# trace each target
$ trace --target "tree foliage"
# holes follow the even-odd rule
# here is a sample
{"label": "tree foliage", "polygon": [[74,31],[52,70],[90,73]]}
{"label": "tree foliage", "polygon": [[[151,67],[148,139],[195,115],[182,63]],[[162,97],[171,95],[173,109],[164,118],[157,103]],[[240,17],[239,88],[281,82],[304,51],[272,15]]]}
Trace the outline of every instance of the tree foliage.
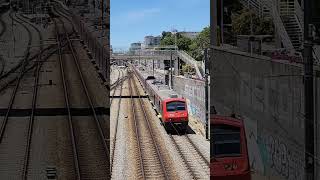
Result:
{"label": "tree foliage", "polygon": [[173,38],[171,34],[167,34],[164,36],[162,36],[160,43],[160,45],[174,45],[175,43],[174,36]]}
{"label": "tree foliage", "polygon": [[224,15],[223,20],[225,24],[231,24],[232,20],[232,14],[237,13],[242,10],[242,5],[239,0],[225,0],[223,1],[224,9]]}
{"label": "tree foliage", "polygon": [[234,32],[239,35],[247,35],[251,34],[251,18],[252,20],[252,34],[255,35],[271,35],[274,33],[274,29],[272,21],[270,20],[265,19],[261,18],[251,11],[247,9],[244,9],[239,12],[240,13],[239,15],[235,15],[235,13],[232,17],[232,26],[233,32]]}
{"label": "tree foliage", "polygon": [[182,69],[181,69],[183,73],[188,72],[192,74],[193,73],[195,73],[195,69],[190,65],[188,64],[184,64],[183,66],[182,64]]}
{"label": "tree foliage", "polygon": [[209,48],[210,44],[210,29],[209,27],[205,27],[198,35],[195,39],[191,39],[183,36],[179,33],[175,35],[170,32],[162,32],[162,38],[160,44],[163,45],[175,45],[175,36],[177,36],[177,45],[179,50],[183,50],[185,51],[196,60],[201,61],[203,57],[203,51],[205,48]]}

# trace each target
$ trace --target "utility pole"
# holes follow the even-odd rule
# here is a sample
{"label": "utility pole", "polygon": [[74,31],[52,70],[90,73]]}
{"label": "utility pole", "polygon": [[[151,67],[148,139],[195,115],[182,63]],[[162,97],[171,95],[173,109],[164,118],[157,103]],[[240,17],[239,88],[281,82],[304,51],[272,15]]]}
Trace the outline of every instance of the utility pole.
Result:
{"label": "utility pole", "polygon": [[[101,0],[101,51],[103,52],[103,47],[104,47],[103,43],[104,27],[103,28],[104,22],[104,0]],[[101,55],[101,63],[103,60],[103,54],[102,52]]]}
{"label": "utility pole", "polygon": [[224,14],[224,0],[221,0],[220,15],[221,19],[220,24],[220,29],[221,29],[220,33],[221,39],[221,43],[223,46],[224,42],[224,32],[223,34],[224,30],[224,21],[223,23],[224,18],[223,20]]}
{"label": "utility pole", "polygon": [[313,46],[311,28],[311,20],[312,16],[311,9],[311,0],[305,0],[304,3],[304,50],[303,54],[304,58],[304,73],[305,71],[304,77],[305,111],[305,180],[315,180],[315,174],[314,151],[315,143],[314,138],[315,134],[314,117],[314,105],[313,82],[313,61],[312,48]]}
{"label": "utility pole", "polygon": [[205,74],[205,127],[206,139],[209,139],[209,122],[208,124],[209,120],[209,93],[208,76],[207,68],[206,64],[207,66],[208,56],[208,49],[205,49],[204,53],[205,69],[204,68]]}
{"label": "utility pole", "polygon": [[154,63],[154,59],[152,59],[152,63],[153,63],[152,67],[153,71],[153,77],[154,75],[154,70],[155,66]]}
{"label": "utility pole", "polygon": [[211,0],[210,3],[211,10],[210,13],[210,24],[211,28],[210,26],[211,32],[210,31],[211,39],[211,45],[216,46],[218,45],[217,36],[218,38],[217,33],[217,9],[218,11],[217,4],[217,0]]}
{"label": "utility pole", "polygon": [[[217,9],[218,11],[217,4],[217,0],[211,0],[210,3],[210,10],[211,8],[210,14],[211,18],[210,23],[210,51],[210,59],[207,59],[206,65],[204,66],[209,67],[212,71],[207,72],[207,74],[210,74],[210,86],[213,84],[213,65],[212,67],[213,61],[213,57],[214,47],[218,45],[217,34]],[[213,103],[213,99],[212,95],[214,94],[210,94],[210,100],[208,103],[210,107],[210,116],[213,111],[211,111],[211,109],[215,109]],[[212,87],[210,87],[210,91],[214,88]]]}
{"label": "utility pole", "polygon": [[173,85],[172,74],[172,59],[173,53],[172,55],[172,51],[171,49],[170,62],[170,66],[169,64],[170,72],[170,89],[173,89]]}
{"label": "utility pole", "polygon": [[140,64],[140,60],[141,50],[139,50],[139,57],[138,64],[140,67],[141,62]]}

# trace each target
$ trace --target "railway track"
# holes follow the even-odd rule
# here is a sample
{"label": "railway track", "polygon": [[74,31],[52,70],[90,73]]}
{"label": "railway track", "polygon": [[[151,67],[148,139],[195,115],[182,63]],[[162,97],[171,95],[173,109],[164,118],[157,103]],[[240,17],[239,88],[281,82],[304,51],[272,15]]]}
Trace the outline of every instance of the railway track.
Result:
{"label": "railway track", "polygon": [[[18,22],[27,30],[29,39],[28,42],[27,49],[25,53],[26,54],[22,61],[22,66],[19,73],[17,82],[16,83],[14,87],[14,89],[11,95],[10,101],[8,106],[6,114],[4,119],[2,122],[0,132],[0,143],[2,142],[3,134],[5,130],[7,123],[7,122],[9,118],[9,114],[11,110],[20,84],[21,79],[22,79],[26,65],[27,58],[29,57],[30,45],[31,47],[32,39],[32,33],[28,27],[21,21],[16,21]],[[11,12],[10,14],[11,18],[13,18]]]}
{"label": "railway track", "polygon": [[[37,59],[41,53],[41,64],[54,54],[55,54],[57,50],[57,46],[55,45],[51,45],[45,48],[42,47],[40,51],[36,53],[31,56],[30,47],[30,46],[32,39],[33,38],[29,37],[28,44],[28,46],[24,54],[26,54],[25,55],[16,66],[13,67],[9,70],[0,74],[0,92],[1,92],[6,89],[9,85],[11,85],[16,81],[18,80],[20,75],[21,69],[23,69],[22,72],[22,76],[26,73],[36,68],[37,67],[37,63],[31,64],[29,63],[33,60]],[[20,18],[20,21],[17,21],[15,17],[15,21],[21,23],[22,21],[28,24],[32,24]],[[62,45],[63,47],[67,45],[66,39],[61,40],[63,41]],[[11,11],[9,15],[12,19],[13,18],[12,13]],[[68,35],[73,35],[75,31],[73,31]],[[23,24],[21,25],[27,30],[25,25]]]}
{"label": "railway track", "polygon": [[[110,162],[109,149],[106,141],[108,141],[105,137],[98,117],[95,111],[93,102],[83,75],[76,50],[68,35],[64,20],[70,21],[62,12],[54,11],[60,16],[56,20],[60,25],[62,27],[57,26],[57,38],[63,36],[67,39],[69,52],[72,54],[64,55],[64,59],[61,58],[62,51],[59,49],[59,54],[61,73],[64,89],[65,103],[68,110],[68,114],[69,128],[71,140],[75,175],[77,179],[110,179],[110,168],[109,164]],[[91,110],[92,116],[80,117],[74,116],[69,109],[75,105],[70,96],[70,94],[77,94],[81,92],[83,97],[86,98],[87,104]],[[81,90],[73,88],[67,82],[71,81],[69,76],[66,75],[66,72],[72,72],[71,67],[75,68],[76,76],[80,82],[82,88]],[[73,65],[65,65],[66,59],[72,59]]]}
{"label": "railway track", "polygon": [[136,84],[133,79],[133,75],[129,80],[129,86],[131,98],[131,102],[132,116],[133,117],[136,140],[138,152],[139,166],[140,173],[139,174],[141,179],[157,178],[158,179],[169,179],[169,175],[164,163],[163,155],[160,152],[160,148],[154,136],[153,131],[150,124],[148,115],[146,111],[145,106],[141,97],[137,98],[132,97],[134,93],[139,95],[139,91]]}
{"label": "railway track", "polygon": [[[117,138],[119,122],[119,118],[121,106],[122,98],[121,98],[123,90],[123,82],[121,82],[120,85],[118,85],[120,88],[120,92],[119,97],[118,104],[116,112],[116,120],[115,118],[116,123],[115,128],[115,132],[112,141],[112,147],[111,164],[111,173],[112,175],[113,166],[115,157],[115,153]],[[119,72],[117,81],[121,80],[120,79],[123,75],[124,74],[123,71],[119,70],[118,70]],[[111,98],[111,107],[114,99],[115,93],[117,91],[117,87],[116,87],[113,92],[113,94]]]}
{"label": "railway track", "polygon": [[113,89],[118,87],[120,83],[121,84],[127,79],[129,79],[127,78],[131,75],[129,74],[125,75],[127,76],[121,75],[122,76],[119,75],[117,80],[113,83],[112,83],[110,87],[111,87],[110,90],[114,90]]}
{"label": "railway track", "polygon": [[[183,172],[186,172],[184,178],[187,179],[209,179],[210,175],[209,169],[210,167],[209,158],[204,156],[204,155],[192,140],[189,136],[189,135],[184,132],[183,133],[177,128],[172,124],[172,126],[175,131],[175,133],[169,134],[168,137],[168,145],[172,146],[172,149],[176,152],[179,157],[177,158],[181,160],[180,166],[182,166]],[[173,134],[178,134],[176,135],[171,135]]]}
{"label": "railway track", "polygon": [[[29,38],[27,50],[26,54],[22,62],[21,68],[18,77],[18,79],[11,94],[10,100],[7,109],[6,114],[2,122],[0,132],[0,146],[5,149],[0,154],[2,162],[7,162],[8,160],[7,157],[15,157],[10,159],[10,163],[8,162],[8,173],[13,171],[20,172],[14,175],[23,179],[27,179],[27,175],[29,162],[30,158],[30,148],[32,136],[35,111],[37,99],[38,83],[39,76],[40,66],[39,62],[41,58],[39,55],[37,58],[36,67],[36,71],[34,79],[31,104],[30,103],[31,114],[28,120],[22,121],[23,123],[17,121],[16,119],[10,118],[11,111],[13,106],[16,101],[17,97],[17,91],[23,90],[21,86],[21,82],[27,65],[26,62],[28,57],[30,53],[30,46],[32,42],[32,33],[30,29],[33,28],[37,32],[39,37],[39,41],[42,42],[42,36],[39,30],[32,24],[27,22],[21,18],[15,15],[16,17],[16,21],[22,25],[28,32]],[[20,123],[20,128],[27,134],[23,134],[28,138],[17,136],[21,138],[19,141],[15,141],[17,134],[15,135],[17,123]],[[15,152],[10,152],[10,149],[16,149]],[[44,48],[40,45],[40,51]],[[32,28],[28,28],[26,24],[31,27]],[[8,147],[9,152],[6,151]],[[10,176],[11,178],[15,176]]]}
{"label": "railway track", "polygon": [[186,135],[170,135],[170,139],[172,140],[173,144],[177,150],[184,163],[187,170],[188,170],[189,174],[192,179],[202,179],[209,178],[209,174],[210,164],[209,162],[204,156],[198,148],[193,142],[190,138],[189,135],[185,134]]}
{"label": "railway track", "polygon": [[[28,35],[28,40],[27,47],[24,53],[24,57],[21,60],[19,64],[20,69],[18,67],[14,70],[20,70],[18,73],[18,75],[14,76],[14,80],[13,80],[9,78],[8,81],[9,82],[3,81],[1,81],[0,88],[0,92],[4,89],[11,83],[15,80],[17,79],[17,82],[16,82],[13,94],[11,97],[10,104],[12,100],[13,102],[15,95],[20,83],[20,81],[24,74],[25,69],[28,64],[28,58],[30,55],[30,49],[32,41],[32,34],[30,30],[23,22],[24,21],[19,21],[15,13],[16,18],[15,19],[12,15],[12,10],[9,14],[10,18],[17,22],[27,31]],[[3,135],[3,130],[4,130],[7,119],[7,114],[6,117],[3,123],[2,124],[0,131],[0,143]],[[5,77],[6,77],[13,73],[11,72],[12,73],[8,73],[1,76],[0,79],[1,80]],[[9,110],[9,113],[11,108],[9,103],[8,112]]]}
{"label": "railway track", "polygon": [[118,83],[120,79],[123,75],[123,72],[119,69],[117,68],[116,70],[118,71],[118,75],[117,80],[110,85],[111,87],[117,84],[118,84]]}
{"label": "railway track", "polygon": [[[27,142],[25,150],[25,154],[23,170],[23,179],[27,179],[28,175],[29,162],[30,160],[31,152],[30,154],[31,149],[30,149],[32,141],[33,128],[35,116],[35,111],[37,103],[38,92],[39,82],[39,78],[40,70],[42,65],[41,61],[42,55],[43,54],[39,53],[35,63],[35,73],[33,89],[32,97],[31,112],[28,128],[27,135]],[[28,24],[36,31],[39,36],[40,47],[39,52],[42,52],[43,50],[43,37],[39,29],[35,26],[27,21],[22,20],[24,19],[18,18]]]}
{"label": "railway track", "polygon": [[[119,87],[119,82],[124,73],[121,70],[117,69],[118,71],[118,76],[117,80],[113,83],[112,82],[111,87],[114,86],[114,89],[113,87],[111,93],[112,93],[111,97],[111,101],[110,104],[112,104],[115,94],[118,88],[116,87]],[[124,83],[120,83],[120,84],[122,88],[122,84]]]}

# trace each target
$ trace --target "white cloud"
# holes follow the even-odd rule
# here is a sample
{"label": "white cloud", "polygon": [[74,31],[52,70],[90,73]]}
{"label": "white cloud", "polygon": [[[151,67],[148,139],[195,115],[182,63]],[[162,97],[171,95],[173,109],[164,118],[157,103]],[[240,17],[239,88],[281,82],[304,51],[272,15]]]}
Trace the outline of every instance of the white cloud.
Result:
{"label": "white cloud", "polygon": [[132,11],[127,13],[127,18],[130,20],[140,20],[150,16],[152,16],[160,12],[160,9],[156,8],[152,8],[150,9],[145,9],[137,11]]}
{"label": "white cloud", "polygon": [[135,23],[142,21],[159,13],[160,13],[160,9],[158,8],[150,8],[148,9],[144,9],[132,11],[127,12],[122,15],[118,18],[116,18],[119,23],[121,22],[126,24],[130,24]]}

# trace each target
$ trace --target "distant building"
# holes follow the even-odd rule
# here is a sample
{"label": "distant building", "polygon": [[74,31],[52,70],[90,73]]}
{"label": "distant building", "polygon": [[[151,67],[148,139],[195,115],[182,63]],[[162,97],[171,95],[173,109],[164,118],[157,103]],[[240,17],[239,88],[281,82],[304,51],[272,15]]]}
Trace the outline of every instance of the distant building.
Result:
{"label": "distant building", "polygon": [[195,39],[199,33],[200,32],[187,32],[183,31],[178,33],[180,34],[180,35],[184,37],[190,38],[191,39]]}
{"label": "distant building", "polygon": [[140,50],[142,47],[141,48],[142,43],[138,42],[136,43],[131,43],[130,47],[130,51]]}
{"label": "distant building", "polygon": [[155,36],[157,37],[151,36],[145,36],[144,41],[144,47],[146,48],[160,45],[161,37],[162,36]]}

